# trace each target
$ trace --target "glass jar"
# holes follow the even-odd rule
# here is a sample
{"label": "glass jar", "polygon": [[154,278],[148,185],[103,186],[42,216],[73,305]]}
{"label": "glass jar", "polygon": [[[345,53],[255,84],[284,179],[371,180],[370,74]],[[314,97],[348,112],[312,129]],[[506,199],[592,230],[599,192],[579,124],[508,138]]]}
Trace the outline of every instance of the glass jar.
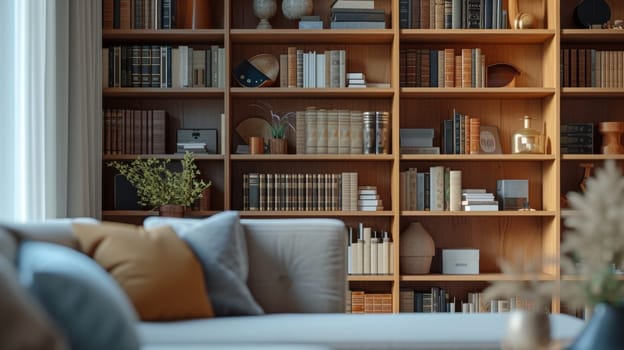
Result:
{"label": "glass jar", "polygon": [[512,138],[511,152],[515,154],[518,153],[523,153],[544,154],[544,137],[540,132],[531,128],[531,118],[528,116],[523,116],[523,128],[515,131]]}

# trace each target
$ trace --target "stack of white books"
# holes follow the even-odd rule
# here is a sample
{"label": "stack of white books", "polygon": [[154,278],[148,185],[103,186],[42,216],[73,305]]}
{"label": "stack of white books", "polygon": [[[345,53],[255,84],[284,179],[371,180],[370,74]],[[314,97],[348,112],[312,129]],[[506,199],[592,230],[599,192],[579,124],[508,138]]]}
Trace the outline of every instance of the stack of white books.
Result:
{"label": "stack of white books", "polygon": [[461,206],[464,211],[498,211],[499,209],[498,202],[495,198],[493,194],[488,192],[484,189],[462,189],[462,197]]}
{"label": "stack of white books", "polygon": [[383,206],[382,201],[378,195],[376,186],[359,186],[358,191],[358,210],[365,211],[374,211],[383,210]]}
{"label": "stack of white books", "polygon": [[355,72],[351,73],[347,73],[347,79],[348,85],[346,85],[350,88],[365,88],[366,86],[365,74],[361,72]]}

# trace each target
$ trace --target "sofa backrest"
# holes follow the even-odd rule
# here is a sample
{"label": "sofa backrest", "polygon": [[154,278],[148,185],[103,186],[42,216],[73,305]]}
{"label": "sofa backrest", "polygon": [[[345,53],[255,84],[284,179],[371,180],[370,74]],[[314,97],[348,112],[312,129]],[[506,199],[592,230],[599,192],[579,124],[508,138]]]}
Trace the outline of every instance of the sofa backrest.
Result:
{"label": "sofa backrest", "polygon": [[345,225],[342,221],[335,219],[305,218],[298,219],[242,219],[241,222],[245,230],[249,260],[249,272],[248,285],[256,300],[267,313],[294,312],[344,312],[344,303],[347,286],[346,255],[347,233]]}
{"label": "sofa backrest", "polygon": [[73,248],[78,248],[78,241],[72,233],[72,223],[77,221],[84,222],[97,222],[97,220],[89,218],[69,219],[52,219],[22,223],[14,222],[0,222],[0,253],[7,257],[10,261],[14,261],[17,250],[18,243],[24,240],[34,240],[59,244]]}

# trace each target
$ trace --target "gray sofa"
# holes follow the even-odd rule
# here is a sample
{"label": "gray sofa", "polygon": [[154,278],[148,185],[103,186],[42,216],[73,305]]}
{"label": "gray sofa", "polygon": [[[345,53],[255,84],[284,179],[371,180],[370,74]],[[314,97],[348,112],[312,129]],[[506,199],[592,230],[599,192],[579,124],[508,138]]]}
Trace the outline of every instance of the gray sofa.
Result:
{"label": "gray sofa", "polygon": [[[347,286],[345,253],[346,235],[344,224],[336,219],[241,219],[247,255],[248,270],[247,287],[262,310],[259,314],[159,322],[142,322],[137,320],[130,326],[143,349],[278,349],[499,349],[504,334],[508,315],[504,314],[378,314],[359,315],[344,314],[344,297]],[[0,223],[0,253],[6,261],[14,262],[21,283],[20,251],[25,242],[33,240],[50,242],[77,249],[78,243],[72,233],[72,224],[75,220],[62,219],[36,223]],[[74,343],[63,327],[55,326],[55,319],[49,320],[42,303],[29,295],[26,301],[38,305],[39,311],[36,315],[49,322],[50,328],[37,339],[30,327],[25,337],[32,345],[23,349],[62,349]],[[567,315],[555,314],[550,316],[553,340],[560,342],[570,341],[585,324],[579,319]],[[0,313],[0,344],[1,349],[19,348],[20,332]],[[110,331],[116,325],[104,327],[90,326],[88,340],[99,338],[102,343],[114,337]],[[195,225],[202,219],[179,219],[170,222],[178,230]],[[156,218],[145,226],[163,224],[162,219]],[[65,296],[61,294],[56,303],[62,303]],[[106,344],[90,347],[106,349]]]}

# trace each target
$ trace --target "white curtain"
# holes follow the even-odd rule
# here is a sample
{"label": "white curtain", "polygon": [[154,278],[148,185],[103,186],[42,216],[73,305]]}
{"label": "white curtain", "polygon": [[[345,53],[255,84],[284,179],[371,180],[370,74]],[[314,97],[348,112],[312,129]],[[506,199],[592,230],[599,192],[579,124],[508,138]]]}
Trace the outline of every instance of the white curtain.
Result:
{"label": "white curtain", "polygon": [[15,0],[1,2],[0,9],[9,14],[6,21],[1,21],[2,44],[6,48],[0,66],[0,78],[2,82],[0,102],[8,107],[3,117],[0,138],[0,152],[4,168],[0,173],[0,219],[21,221],[60,217],[90,216],[100,217],[101,202],[101,1],[67,0]]}

